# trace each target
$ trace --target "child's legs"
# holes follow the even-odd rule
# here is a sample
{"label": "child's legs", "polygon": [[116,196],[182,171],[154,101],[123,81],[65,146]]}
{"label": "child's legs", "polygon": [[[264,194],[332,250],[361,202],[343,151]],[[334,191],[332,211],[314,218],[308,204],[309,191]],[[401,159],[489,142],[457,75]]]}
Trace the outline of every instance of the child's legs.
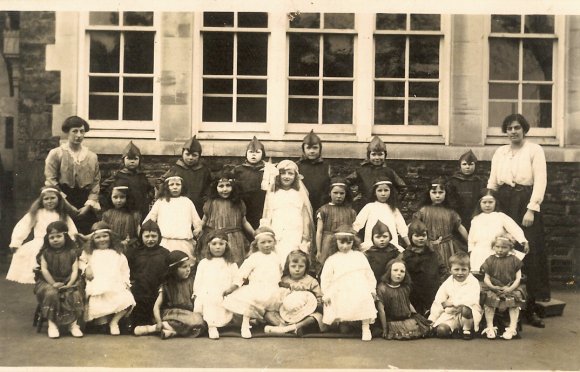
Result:
{"label": "child's legs", "polygon": [[119,320],[124,317],[127,313],[129,309],[128,308],[123,310],[122,310],[114,314],[110,322],[111,325],[118,325]]}
{"label": "child's legs", "polygon": [[461,315],[460,322],[464,331],[468,331],[472,328],[474,323],[473,318],[472,310],[468,307],[463,305],[461,307]]}
{"label": "child's legs", "polygon": [[442,338],[446,338],[450,337],[452,333],[452,329],[451,328],[448,324],[442,323],[443,324],[439,324],[436,328],[436,333],[437,337]]}
{"label": "child's legs", "polygon": [[274,326],[284,326],[289,324],[283,320],[278,311],[267,311],[264,315],[264,319],[266,320],[267,324]]}
{"label": "child's legs", "polygon": [[484,305],[484,311],[487,328],[492,328],[494,324],[493,322],[496,309],[495,307],[487,306],[489,305]]}
{"label": "child's legs", "polygon": [[513,330],[516,330],[519,317],[520,311],[519,307],[511,307],[513,308],[509,308],[510,325],[509,328]]}
{"label": "child's legs", "polygon": [[40,303],[42,316],[47,319],[54,322],[56,321],[56,311],[58,307],[59,301],[59,295],[58,290],[51,285],[45,282],[43,282],[37,286],[38,289],[36,294],[39,305]]}

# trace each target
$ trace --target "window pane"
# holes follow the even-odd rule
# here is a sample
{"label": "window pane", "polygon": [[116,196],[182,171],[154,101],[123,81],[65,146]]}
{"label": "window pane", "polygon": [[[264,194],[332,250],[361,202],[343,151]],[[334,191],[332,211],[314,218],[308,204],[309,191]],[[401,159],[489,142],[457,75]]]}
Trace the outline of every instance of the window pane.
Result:
{"label": "window pane", "polygon": [[552,61],[553,41],[548,39],[530,39],[528,40],[523,40],[523,51],[524,55],[523,62],[523,80],[544,81],[552,81]]}
{"label": "window pane", "polygon": [[289,95],[319,95],[319,81],[311,81],[289,80]]}
{"label": "window pane", "polygon": [[139,120],[148,121],[152,120],[153,96],[125,96],[123,102],[123,120]]}
{"label": "window pane", "polygon": [[440,30],[440,15],[436,14],[411,14],[410,19],[411,17],[411,30],[427,30],[436,31]]}
{"label": "window pane", "polygon": [[313,28],[317,29],[320,28],[320,13],[301,13],[294,16],[294,18],[290,20],[290,28]]}
{"label": "window pane", "polygon": [[329,77],[353,77],[354,35],[324,35],[324,76]]}
{"label": "window pane", "polygon": [[552,127],[552,121],[551,117],[552,113],[552,103],[530,103],[524,102],[522,105],[522,114],[528,121],[531,127],[548,128]]}
{"label": "window pane", "polygon": [[387,78],[401,78],[405,77],[405,36],[389,36],[377,35],[375,38],[375,77],[380,78],[386,77]]}
{"label": "window pane", "polygon": [[205,78],[207,79],[203,79],[203,94],[218,94],[220,93],[225,94],[232,94],[233,88],[233,79],[209,79]]}
{"label": "window pane", "polygon": [[324,16],[324,29],[354,29],[354,13],[325,13]]}
{"label": "window pane", "polygon": [[119,25],[119,12],[89,12],[89,25]]}
{"label": "window pane", "polygon": [[204,12],[204,27],[233,27],[234,23],[234,12]]}
{"label": "window pane", "polygon": [[424,97],[437,98],[439,94],[439,83],[414,82],[409,82],[409,97]]}
{"label": "window pane", "polygon": [[237,84],[237,93],[242,94],[267,94],[267,80],[258,80],[238,79]]}
{"label": "window pane", "polygon": [[120,37],[119,33],[113,32],[90,32],[90,72],[119,73],[119,54]]}
{"label": "window pane", "polygon": [[154,40],[155,34],[152,32],[125,32],[125,42],[124,71],[128,73],[153,73],[154,61]]}
{"label": "window pane", "polygon": [[119,92],[119,79],[116,77],[89,77],[89,92]]}
{"label": "window pane", "polygon": [[203,109],[202,120],[205,122],[232,122],[232,97],[203,97]]}
{"label": "window pane", "polygon": [[242,12],[238,14],[238,27],[245,28],[268,28],[268,13],[258,12]]}
{"label": "window pane", "polygon": [[375,106],[374,123],[377,125],[404,125],[404,101],[400,100],[375,100]]}
{"label": "window pane", "polygon": [[323,84],[323,96],[353,96],[353,83],[349,81],[325,81]]}
{"label": "window pane", "polygon": [[438,78],[439,74],[439,47],[440,41],[439,37],[422,37],[410,37],[409,44],[409,77],[414,78]]}
{"label": "window pane", "polygon": [[124,78],[124,86],[123,91],[129,93],[153,93],[153,78]]}
{"label": "window pane", "polygon": [[406,22],[407,14],[388,14],[380,13],[376,15],[376,30],[406,30]]}
{"label": "window pane", "polygon": [[203,74],[208,75],[233,75],[233,40],[234,34],[232,33],[211,32],[211,33],[203,33]]}
{"label": "window pane", "polygon": [[518,84],[511,84],[489,83],[489,99],[518,99]]}
{"label": "window pane", "polygon": [[552,85],[548,85],[542,84],[543,85],[535,84],[523,84],[523,99],[544,100],[550,100],[551,102],[552,96]]}
{"label": "window pane", "polygon": [[403,97],[405,93],[405,82],[388,82],[376,81],[375,84],[375,96],[380,97]]}
{"label": "window pane", "polygon": [[323,99],[323,124],[348,124],[352,123],[353,100],[331,99]]}
{"label": "window pane", "polygon": [[518,112],[518,106],[516,101],[512,102],[489,102],[489,127],[501,127],[503,121],[505,117],[511,114]]}
{"label": "window pane", "polygon": [[554,16],[550,15],[525,15],[524,33],[543,33],[554,34]]}
{"label": "window pane", "polygon": [[237,99],[237,122],[266,122],[267,102],[266,98],[249,98],[241,97]]}
{"label": "window pane", "polygon": [[259,75],[264,76],[267,74],[268,50],[268,34],[264,33],[238,33],[238,68],[237,73],[240,75]]}
{"label": "window pane", "polygon": [[496,39],[494,38],[489,40],[490,46],[490,57],[489,76],[490,80],[518,80],[518,63],[519,57],[518,44],[518,40],[504,39]]}
{"label": "window pane", "polygon": [[288,117],[288,123],[318,123],[318,99],[305,99],[289,98]]}
{"label": "window pane", "polygon": [[320,37],[317,35],[310,35],[290,34],[289,40],[290,42],[289,49],[289,72],[290,76],[319,76],[319,46]]}
{"label": "window pane", "polygon": [[124,20],[123,24],[126,26],[153,26],[153,12],[125,12],[123,16]]}
{"label": "window pane", "polygon": [[89,119],[100,120],[118,120],[118,104],[119,96],[103,96],[89,95]]}
{"label": "window pane", "polygon": [[409,101],[409,110],[408,125],[438,125],[438,102],[434,101]]}
{"label": "window pane", "polygon": [[504,33],[521,33],[521,15],[491,15],[491,32]]}

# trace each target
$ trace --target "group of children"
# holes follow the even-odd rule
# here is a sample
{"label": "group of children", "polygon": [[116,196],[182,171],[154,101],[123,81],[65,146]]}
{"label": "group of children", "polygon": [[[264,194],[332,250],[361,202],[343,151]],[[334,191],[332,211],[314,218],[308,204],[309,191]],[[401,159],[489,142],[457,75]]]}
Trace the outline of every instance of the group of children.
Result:
{"label": "group of children", "polygon": [[[66,203],[57,187],[45,187],[24,218],[16,225],[10,246],[15,253],[6,279],[34,284],[43,317],[47,318],[49,338],[59,337],[59,329],[66,326],[74,337],[82,337],[79,321],[107,324],[111,335],[120,335],[119,321],[126,317],[134,335],[158,334],[164,337],[199,335],[206,326],[209,338],[219,339],[219,328],[238,323],[243,338],[252,338],[251,326],[265,323],[265,333],[301,333],[307,330],[351,332],[353,326],[361,327],[363,340],[371,340],[374,331],[387,339],[414,339],[434,334],[444,338],[456,331],[468,340],[477,331],[484,313],[487,326],[482,333],[489,339],[498,336],[494,321],[496,309],[509,309],[510,321],[502,336],[506,340],[515,336],[520,307],[525,303],[525,290],[521,283],[521,259],[529,248],[522,230],[512,219],[500,212],[493,190],[480,191],[484,182],[474,175],[476,158],[470,150],[460,158],[460,171],[448,181],[438,177],[430,183],[423,202],[408,225],[399,209],[399,195],[407,185],[386,163],[386,144],[375,136],[367,148],[367,159],[351,176],[335,177],[321,156],[322,142],[313,131],[303,139],[301,161],[265,162],[265,146],[254,137],[247,147],[245,162],[214,177],[201,160],[202,148],[195,136],[183,146],[181,158],[157,181],[157,191],[141,169],[141,152],[131,141],[122,154],[123,168],[101,184],[102,204],[110,206],[88,236],[79,234],[67,213]],[[32,230],[35,239],[22,244]],[[517,244],[523,252],[513,250]]]}

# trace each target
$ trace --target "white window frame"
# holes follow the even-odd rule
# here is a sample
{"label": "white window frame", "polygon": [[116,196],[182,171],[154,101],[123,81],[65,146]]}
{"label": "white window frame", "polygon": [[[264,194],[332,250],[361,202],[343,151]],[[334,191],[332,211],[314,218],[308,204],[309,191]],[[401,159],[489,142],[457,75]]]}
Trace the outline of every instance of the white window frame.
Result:
{"label": "white window frame", "polygon": [[[160,89],[159,84],[161,53],[160,41],[162,12],[153,12],[153,26],[89,25],[89,12],[81,12],[79,22],[79,62],[79,69],[78,90],[79,94],[78,105],[79,116],[88,118],[89,100],[89,93],[90,40],[89,31],[93,30],[104,31],[154,31],[154,68],[153,72],[152,121],[94,120],[90,119],[91,130],[87,133],[87,137],[104,138],[131,138],[158,139],[160,120]],[[120,54],[120,67],[123,62],[123,53]],[[119,19],[122,20],[123,11],[119,11]],[[139,77],[139,74],[131,74],[132,77]],[[119,73],[120,78],[124,74]],[[150,77],[151,73],[145,76]]]}
{"label": "white window frame", "polygon": [[[493,37],[514,39],[519,40],[519,76],[522,76],[521,71],[523,64],[522,39],[554,39],[553,50],[552,77],[553,84],[552,89],[552,128],[538,128],[531,127],[526,136],[543,138],[546,143],[556,143],[554,139],[563,137],[561,133],[563,125],[564,105],[565,49],[565,15],[554,15],[554,34],[535,34],[523,32],[525,14],[513,14],[521,16],[521,33],[491,33],[491,15],[486,15],[484,37],[484,80],[484,111],[482,115],[482,126],[483,134],[487,144],[505,143],[505,135],[501,129],[501,123],[496,127],[489,127],[489,88],[490,80],[489,76],[490,56],[489,40]],[[521,97],[522,84],[525,80],[517,80],[519,95]],[[518,98],[518,107],[521,108],[522,100]],[[517,81],[508,81],[512,84]]]}

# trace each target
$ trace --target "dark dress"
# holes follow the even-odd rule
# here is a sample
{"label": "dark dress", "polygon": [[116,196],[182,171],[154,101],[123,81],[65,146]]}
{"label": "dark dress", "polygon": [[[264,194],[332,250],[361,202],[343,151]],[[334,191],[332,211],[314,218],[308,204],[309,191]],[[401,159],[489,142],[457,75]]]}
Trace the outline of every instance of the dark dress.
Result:
{"label": "dark dress", "polygon": [[184,280],[177,280],[172,278],[161,286],[160,291],[163,297],[163,302],[161,308],[161,317],[163,321],[167,321],[176,332],[178,336],[184,337],[189,336],[197,337],[201,332],[203,324],[203,320],[201,314],[192,312],[194,308],[193,291],[193,287],[194,275],[190,275],[190,277]]}
{"label": "dark dress", "polygon": [[410,288],[406,285],[401,285],[395,288],[384,283],[380,283],[377,288],[377,295],[385,310],[386,322],[387,339],[405,340],[421,338],[426,336],[430,329],[428,321],[419,314],[411,312],[411,304],[409,298]]}
{"label": "dark dress", "polygon": [[460,172],[456,172],[449,180],[449,185],[456,194],[458,196],[459,202],[455,210],[460,216],[464,227],[469,231],[473,213],[479,201],[479,196],[481,191],[485,186],[484,180],[475,175],[471,175],[467,176]]}
{"label": "dark dress", "polygon": [[388,177],[400,192],[406,185],[404,180],[393,170],[384,163],[380,166],[375,166],[368,161],[364,161],[359,168],[358,168],[346,178],[353,184],[358,184],[360,192],[362,193],[362,198],[365,204],[369,203],[372,199],[372,191],[375,183],[378,177]]}
{"label": "dark dress", "polygon": [[132,213],[123,208],[118,209],[110,209],[104,212],[102,216],[102,221],[106,222],[114,233],[123,241],[128,237],[129,241],[126,247],[129,247],[136,244],[138,239],[138,230],[140,223],[139,211]]}
{"label": "dark dress", "polygon": [[421,253],[414,251],[412,245],[403,252],[403,257],[407,271],[412,281],[410,299],[415,309],[419,314],[423,314],[430,309],[440,284],[446,279],[447,273],[446,267],[440,260],[438,254],[428,248],[424,249]]}
{"label": "dark dress", "polygon": [[382,277],[385,272],[386,266],[389,261],[398,257],[399,256],[399,252],[395,246],[390,244],[385,248],[383,249],[373,246],[364,252],[368,260],[372,270],[378,283],[380,283]]}
{"label": "dark dress", "polygon": [[327,194],[330,186],[330,165],[321,158],[320,157],[315,160],[311,160],[304,158],[300,159],[297,163],[300,174],[304,177],[303,182],[309,193],[309,199],[312,206],[312,210],[315,211],[319,209],[329,198]]}
{"label": "dark dress", "polygon": [[260,188],[263,177],[264,169],[264,162],[262,161],[257,164],[253,165],[247,162],[234,168],[234,175],[237,183],[240,187],[241,194],[240,196],[246,206],[246,219],[255,230],[259,227],[260,220],[262,217],[266,192]]}
{"label": "dark dress", "polygon": [[[504,257],[500,257],[493,255],[488,257],[481,267],[481,271],[489,275],[493,285],[498,286],[509,286],[514,282],[517,272],[522,269],[523,262],[513,255],[508,255]],[[499,295],[493,290],[488,287],[484,282],[482,285],[482,291],[486,297],[484,304],[493,307],[519,307],[525,305],[526,299],[526,294],[525,287],[521,284],[508,295]]]}
{"label": "dark dress", "polygon": [[[79,287],[75,286],[67,289],[56,289],[44,279],[43,275],[39,272],[36,278],[36,282],[34,292],[40,305],[43,317],[52,321],[59,325],[68,325],[82,318],[84,308],[83,295]],[[72,272],[72,267],[78,256],[78,252],[74,249],[53,249],[49,247],[40,252],[37,259],[40,264],[41,256],[46,260],[48,270],[53,278],[55,282],[60,282],[66,284],[70,279]]]}
{"label": "dark dress", "polygon": [[352,224],[356,218],[356,213],[348,204],[336,205],[328,203],[324,205],[317,211],[316,218],[322,220],[323,224],[323,230],[321,247],[316,247],[319,251],[319,258],[320,264],[324,264],[329,255],[330,248],[334,231],[341,225],[352,225]]}
{"label": "dark dress", "polygon": [[152,248],[142,245],[130,247],[126,254],[130,270],[131,291],[136,301],[136,305],[131,315],[134,326],[152,324],[153,316],[153,307],[158,294],[159,288],[165,278],[167,272],[169,251],[163,247],[158,245]]}
{"label": "dark dress", "polygon": [[[147,178],[146,174],[139,170],[133,171],[123,168],[115,172],[108,178],[101,183],[101,191],[100,195],[102,199],[111,195],[113,187],[121,185],[128,186],[129,188],[128,192],[130,197],[134,204],[134,208],[139,212],[139,223],[143,222],[143,220],[148,213],[151,205],[154,194],[154,188]],[[101,205],[107,205],[111,204],[109,200],[102,200]]]}

